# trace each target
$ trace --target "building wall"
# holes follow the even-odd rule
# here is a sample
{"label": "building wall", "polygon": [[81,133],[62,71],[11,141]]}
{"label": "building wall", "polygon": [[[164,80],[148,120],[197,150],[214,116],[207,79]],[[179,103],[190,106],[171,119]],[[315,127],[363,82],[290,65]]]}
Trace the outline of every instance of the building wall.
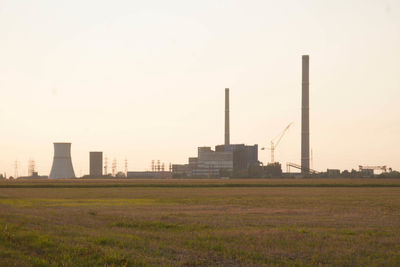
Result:
{"label": "building wall", "polygon": [[233,151],[213,151],[209,148],[204,147],[198,149],[197,168],[192,169],[192,175],[199,177],[215,177],[219,176],[221,170],[232,171],[233,169]]}
{"label": "building wall", "polygon": [[331,177],[339,177],[340,175],[340,170],[338,169],[327,169],[327,175]]}
{"label": "building wall", "polygon": [[243,144],[232,144],[227,146],[223,145],[219,145],[215,147],[217,152],[224,151],[229,151],[233,152],[233,161],[234,163],[233,168],[236,169],[245,169],[251,166],[257,165],[259,164],[258,159],[258,145],[248,146],[247,146]]}
{"label": "building wall", "polygon": [[186,176],[191,176],[192,174],[191,169],[189,164],[173,164],[172,167],[172,173],[173,175]]}
{"label": "building wall", "polygon": [[103,173],[103,153],[101,152],[90,152],[90,176],[95,177],[101,177]]}

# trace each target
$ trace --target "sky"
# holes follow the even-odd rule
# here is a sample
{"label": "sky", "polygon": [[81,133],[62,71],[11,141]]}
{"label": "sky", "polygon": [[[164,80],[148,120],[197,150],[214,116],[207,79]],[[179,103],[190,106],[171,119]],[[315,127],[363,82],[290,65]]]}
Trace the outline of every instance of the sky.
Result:
{"label": "sky", "polygon": [[[169,163],[186,163],[189,156],[196,156],[198,146],[215,146],[224,142],[224,88],[230,88],[231,143],[257,144],[261,147],[269,144],[289,123],[294,122],[276,149],[275,157],[286,171],[286,162],[300,163],[301,93],[301,55],[310,55],[310,140],[313,156],[312,167],[318,171],[330,168],[357,169],[359,165],[386,165],[400,171],[400,0],[343,0],[327,1],[307,0],[259,1],[251,0],[155,1],[0,0],[0,173],[15,174],[15,161],[19,162],[19,175],[27,175],[29,158],[35,160],[38,173],[46,176],[50,172],[53,155],[53,142],[72,142],[72,159],[76,176],[88,174],[89,151],[103,151],[110,163],[115,157],[119,170],[123,170],[125,157],[130,170],[150,170],[151,159]],[[270,160],[269,152],[259,150],[259,160],[265,163]]]}

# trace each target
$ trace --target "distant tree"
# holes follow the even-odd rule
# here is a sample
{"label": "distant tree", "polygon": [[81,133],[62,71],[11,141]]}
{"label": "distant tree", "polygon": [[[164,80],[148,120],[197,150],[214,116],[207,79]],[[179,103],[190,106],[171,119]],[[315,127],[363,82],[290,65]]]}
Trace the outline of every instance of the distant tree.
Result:
{"label": "distant tree", "polygon": [[126,178],[126,176],[124,172],[118,172],[115,177],[119,179]]}
{"label": "distant tree", "polygon": [[236,178],[247,178],[249,177],[248,173],[248,169],[236,169],[231,173],[231,177]]}
{"label": "distant tree", "polygon": [[361,173],[353,169],[352,168],[350,175],[350,177],[355,178],[361,177]]}
{"label": "distant tree", "polygon": [[343,177],[347,178],[351,176],[350,172],[348,170],[344,170],[341,174],[341,177]]}
{"label": "distant tree", "polygon": [[219,172],[219,177],[230,177],[232,176],[232,172],[229,171],[225,169],[220,169]]}
{"label": "distant tree", "polygon": [[262,166],[253,165],[255,166],[250,166],[248,169],[248,173],[247,177],[250,178],[263,178],[265,175],[265,173]]}
{"label": "distant tree", "polygon": [[400,172],[394,170],[393,172],[393,169],[391,172],[387,172],[381,173],[379,176],[378,174],[378,178],[400,178]]}
{"label": "distant tree", "polygon": [[282,171],[281,164],[278,162],[274,162],[276,163],[270,163],[265,166],[264,167],[264,177],[271,177],[269,178],[277,177],[281,177],[282,175]]}

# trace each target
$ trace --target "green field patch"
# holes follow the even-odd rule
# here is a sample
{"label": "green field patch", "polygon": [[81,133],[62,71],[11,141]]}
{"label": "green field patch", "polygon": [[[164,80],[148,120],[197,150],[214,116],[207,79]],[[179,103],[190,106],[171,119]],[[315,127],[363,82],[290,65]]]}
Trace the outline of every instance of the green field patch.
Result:
{"label": "green field patch", "polygon": [[374,188],[379,187],[383,188],[392,187],[400,187],[400,179],[392,179],[388,180],[384,179],[308,179],[303,179],[300,181],[292,179],[257,179],[257,182],[252,181],[232,179],[227,181],[223,181],[218,179],[214,179],[210,181],[203,181],[199,179],[186,180],[182,181],[176,180],[168,180],[167,182],[156,180],[147,182],[131,180],[123,181],[119,180],[115,181],[111,180],[107,181],[97,180],[86,181],[77,179],[66,182],[44,180],[38,182],[26,181],[13,182],[9,181],[0,182],[0,188],[125,188],[200,188],[237,188],[270,187],[292,187],[297,188],[308,187],[312,188],[327,187],[327,188],[334,187],[355,188],[353,187],[368,188]]}
{"label": "green field patch", "polygon": [[96,239],[95,238],[94,242],[102,246],[107,246],[114,247],[118,246],[119,247],[121,246],[121,242],[120,238],[110,237],[100,237]]}
{"label": "green field patch", "polygon": [[112,227],[131,228],[145,230],[168,230],[172,229],[177,230],[175,229],[180,229],[183,227],[180,225],[175,224],[160,222],[162,221],[150,221],[146,222],[140,221],[117,221],[119,222],[114,222],[109,225]]}
{"label": "green field patch", "polygon": [[154,199],[134,199],[128,198],[130,199],[0,199],[0,204],[22,207],[36,207],[34,206],[43,207],[69,207],[92,206],[121,206],[144,205],[152,205],[158,202]]}
{"label": "green field patch", "polygon": [[34,201],[30,199],[0,199],[0,205],[7,205],[21,207],[30,207],[34,206],[36,201]]}
{"label": "green field patch", "polygon": [[140,230],[159,230],[190,231],[196,231],[208,229],[211,228],[207,225],[197,224],[176,224],[167,222],[159,221],[140,221],[126,220],[123,220],[119,221],[113,222],[109,224],[110,227],[127,228],[135,229]]}
{"label": "green field patch", "polygon": [[11,263],[16,266],[21,266],[20,263],[24,266],[147,266],[146,262],[136,255],[127,254],[117,248],[123,246],[122,242],[119,238],[105,237],[94,239],[83,239],[78,243],[71,244],[67,242],[63,241],[64,237],[52,236],[40,232],[28,230],[16,225],[0,223],[0,256],[7,257],[6,265],[1,265],[5,262],[0,258],[0,266],[10,266]]}

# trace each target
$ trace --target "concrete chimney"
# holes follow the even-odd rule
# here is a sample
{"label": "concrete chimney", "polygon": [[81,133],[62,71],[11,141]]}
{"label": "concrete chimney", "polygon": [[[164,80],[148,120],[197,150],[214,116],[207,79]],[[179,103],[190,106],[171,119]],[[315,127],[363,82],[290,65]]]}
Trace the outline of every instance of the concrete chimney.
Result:
{"label": "concrete chimney", "polygon": [[230,143],[230,131],[229,106],[229,88],[225,88],[225,145],[229,145]]}
{"label": "concrete chimney", "polygon": [[303,174],[308,174],[310,169],[310,144],[309,121],[309,55],[303,55],[302,58],[302,117],[301,140],[301,165]]}

